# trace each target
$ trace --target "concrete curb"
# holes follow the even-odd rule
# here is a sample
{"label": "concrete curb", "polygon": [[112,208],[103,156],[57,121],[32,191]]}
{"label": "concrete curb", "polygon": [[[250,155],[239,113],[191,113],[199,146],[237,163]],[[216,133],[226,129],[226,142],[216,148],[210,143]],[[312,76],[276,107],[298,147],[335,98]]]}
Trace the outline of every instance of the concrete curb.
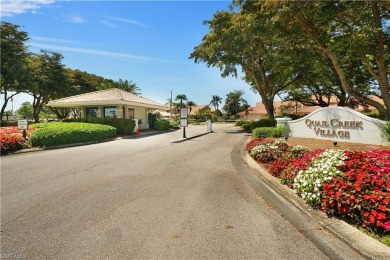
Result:
{"label": "concrete curb", "polygon": [[173,140],[170,142],[175,143],[179,143],[189,140],[205,135],[211,133],[213,133],[213,131],[209,132],[207,132],[199,134],[194,135],[190,137],[178,139],[179,140]]}
{"label": "concrete curb", "polygon": [[[245,155],[243,155],[244,162],[250,167],[257,177],[267,185],[274,192],[288,201],[300,212],[309,218],[317,222],[322,228],[330,233],[359,254],[368,259],[390,259],[390,248],[360,231],[352,226],[341,220],[329,217],[323,212],[315,210],[305,204],[304,200],[298,197],[294,191],[286,186],[281,184],[278,179],[274,177],[263,168],[245,151]],[[245,149],[243,146],[241,149]]]}

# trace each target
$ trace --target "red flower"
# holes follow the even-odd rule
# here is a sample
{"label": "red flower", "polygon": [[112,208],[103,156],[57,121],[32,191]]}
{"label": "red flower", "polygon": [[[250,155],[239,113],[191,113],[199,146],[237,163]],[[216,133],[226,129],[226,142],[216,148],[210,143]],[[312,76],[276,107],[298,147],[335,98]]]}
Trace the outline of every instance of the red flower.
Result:
{"label": "red flower", "polygon": [[377,207],[382,211],[386,212],[387,211],[387,207],[384,205],[382,204]]}

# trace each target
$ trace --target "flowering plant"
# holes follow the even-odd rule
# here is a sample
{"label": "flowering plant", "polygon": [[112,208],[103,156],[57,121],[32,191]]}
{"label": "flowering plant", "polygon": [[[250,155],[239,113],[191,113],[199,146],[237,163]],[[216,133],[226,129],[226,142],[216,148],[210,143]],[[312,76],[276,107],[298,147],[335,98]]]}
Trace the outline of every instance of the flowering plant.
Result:
{"label": "flowering plant", "polygon": [[324,183],[331,180],[333,176],[341,175],[341,171],[337,167],[343,164],[346,158],[343,151],[339,150],[330,149],[320,154],[318,158],[311,161],[309,167],[305,170],[300,170],[294,181],[293,187],[297,194],[304,199],[310,205],[314,207],[319,207],[321,204],[322,196],[321,191]]}
{"label": "flowering plant", "polygon": [[289,148],[289,144],[281,139],[276,140],[272,142],[268,142],[254,147],[250,150],[250,155],[258,161],[258,162],[263,163],[269,163],[281,157],[283,153],[285,153]]}
{"label": "flowering plant", "polygon": [[259,145],[260,145],[273,142],[273,140],[272,139],[262,138],[255,138],[253,139],[249,142],[247,143],[246,148],[247,151],[250,151],[255,147]]}
{"label": "flowering plant", "polygon": [[7,153],[11,151],[19,150],[27,146],[27,142],[29,137],[29,132],[27,132],[27,135],[26,140],[23,136],[20,130],[19,130],[15,127],[1,127],[0,130],[0,142],[1,154],[3,154]]}
{"label": "flowering plant", "polygon": [[344,164],[339,167],[343,172],[343,175],[334,176],[329,183],[324,184],[323,191],[322,210],[329,214],[333,214],[351,220],[355,223],[379,233],[390,233],[390,150],[374,150],[365,152],[355,152],[345,151],[347,159]]}

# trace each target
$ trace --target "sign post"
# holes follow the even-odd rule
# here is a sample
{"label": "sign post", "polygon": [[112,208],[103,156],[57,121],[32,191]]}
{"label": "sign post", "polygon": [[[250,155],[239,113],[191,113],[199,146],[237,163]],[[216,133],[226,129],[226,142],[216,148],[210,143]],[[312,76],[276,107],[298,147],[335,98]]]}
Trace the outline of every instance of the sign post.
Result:
{"label": "sign post", "polygon": [[27,139],[26,138],[27,136],[28,124],[28,120],[26,119],[21,119],[23,120],[18,120],[18,127],[17,125],[18,130],[23,130],[23,138]]}
{"label": "sign post", "polygon": [[185,128],[188,127],[188,112],[186,107],[180,109],[180,126],[183,127],[183,138],[186,138],[186,133]]}

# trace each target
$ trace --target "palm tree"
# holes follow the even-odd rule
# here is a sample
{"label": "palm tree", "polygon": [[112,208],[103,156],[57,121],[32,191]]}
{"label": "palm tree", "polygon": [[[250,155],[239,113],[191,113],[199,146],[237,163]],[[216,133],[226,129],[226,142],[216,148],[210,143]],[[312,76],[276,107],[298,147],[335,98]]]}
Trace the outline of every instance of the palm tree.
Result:
{"label": "palm tree", "polygon": [[134,94],[139,95],[141,94],[141,90],[137,85],[136,87],[136,83],[134,83],[131,81],[119,79],[119,81],[115,82],[116,87],[123,90],[127,91]]}
{"label": "palm tree", "polygon": [[214,106],[215,110],[217,111],[220,104],[221,104],[222,100],[222,98],[217,95],[212,95],[212,99],[209,104],[210,105]]}
{"label": "palm tree", "polygon": [[240,90],[235,90],[232,92],[228,93],[225,102],[224,110],[228,112],[230,114],[235,114],[237,120],[238,115],[237,115],[239,111],[238,111],[240,107],[240,101],[243,105],[247,105],[247,101],[246,100],[242,98],[242,96],[244,93],[244,91]]}
{"label": "palm tree", "polygon": [[188,100],[185,94],[180,94],[176,96],[175,100],[180,100],[181,107],[183,107],[183,99],[184,101]]}
{"label": "palm tree", "polygon": [[196,103],[192,101],[187,101],[186,104],[187,107],[189,107],[189,116],[192,110],[192,106],[196,106]]}

